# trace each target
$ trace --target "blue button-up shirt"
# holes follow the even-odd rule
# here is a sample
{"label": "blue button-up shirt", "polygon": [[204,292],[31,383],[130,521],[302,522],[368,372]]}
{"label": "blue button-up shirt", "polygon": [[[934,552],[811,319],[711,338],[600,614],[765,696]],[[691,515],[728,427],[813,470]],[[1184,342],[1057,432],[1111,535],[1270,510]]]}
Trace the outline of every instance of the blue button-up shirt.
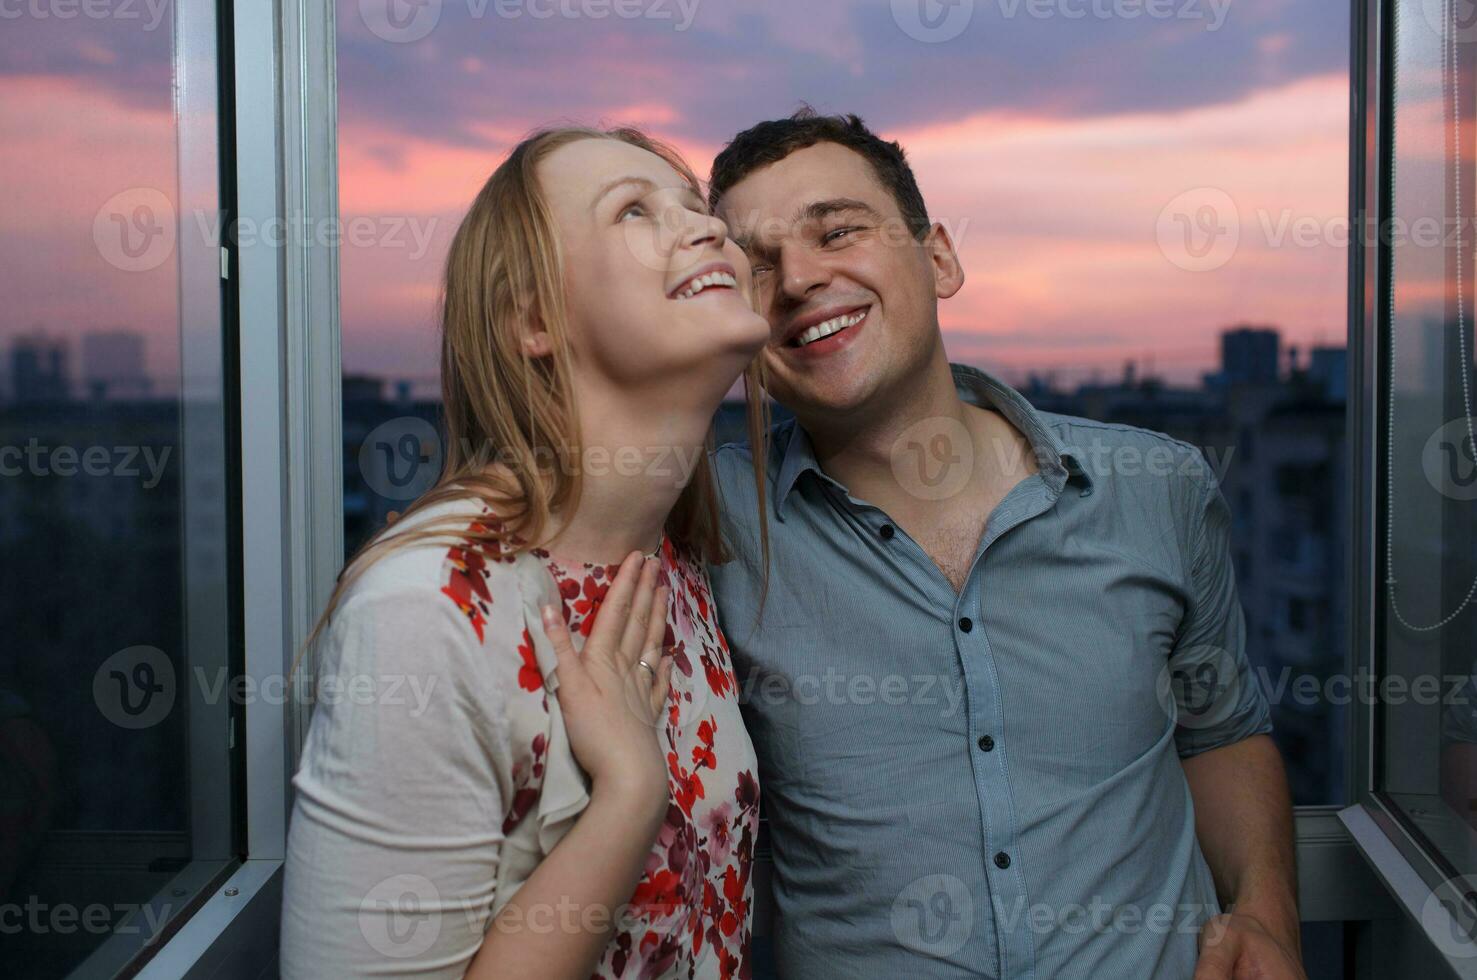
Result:
{"label": "blue button-up shirt", "polygon": [[747,446],[725,445],[713,455],[734,561],[709,568],[757,754],[774,855],[775,953],[783,978],[821,977],[1190,978],[1201,924],[1220,911],[1211,875],[1195,836],[1192,800],[1179,759],[1271,730],[1269,707],[1248,666],[1229,550],[1229,515],[1214,474],[1197,448],[1148,430],[1038,412],[1018,393],[985,372],[954,364],[955,385],[966,401],[1001,412],[1030,442],[1039,470],[1013,487],[988,518],[960,593],[890,516],[821,471],[805,430],[792,421],[774,427],[767,456],[767,507],[772,558],[764,607],[753,460]]}

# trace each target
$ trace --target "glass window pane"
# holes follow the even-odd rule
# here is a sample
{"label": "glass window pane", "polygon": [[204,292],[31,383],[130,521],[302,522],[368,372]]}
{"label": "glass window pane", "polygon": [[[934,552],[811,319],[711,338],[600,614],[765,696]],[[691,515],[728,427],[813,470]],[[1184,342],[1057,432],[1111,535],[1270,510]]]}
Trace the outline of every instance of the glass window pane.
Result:
{"label": "glass window pane", "polygon": [[6,630],[0,650],[0,962],[7,977],[111,975],[186,915],[237,855],[231,793],[230,578],[230,501],[218,250],[219,175],[214,5],[26,5],[8,7],[0,37],[0,172],[5,174],[0,242],[0,288],[7,307],[0,334],[0,615]]}
{"label": "glass window pane", "polygon": [[[1343,803],[1346,710],[1336,697],[1347,656],[1345,377],[1348,108],[1348,6],[1287,4],[1220,25],[1146,18],[1007,18],[994,4],[978,4],[943,37],[921,37],[896,5],[815,5],[754,0],[738,16],[726,5],[697,5],[689,22],[660,15],[666,4],[635,4],[630,15],[582,16],[581,6],[428,4],[414,12],[338,0],[340,204],[347,234],[341,252],[344,379],[345,547],[350,553],[434,478],[437,389],[435,305],[442,258],[460,217],[491,170],[529,128],[562,120],[638,124],[677,145],[702,176],[718,150],[741,129],[811,100],[821,112],[854,112],[905,147],[931,214],[953,234],[968,281],[940,310],[948,357],[994,371],[1043,409],[1144,426],[1202,446],[1219,474],[1235,523],[1237,582],[1248,625],[1248,654],[1270,701],[1296,804]],[[743,409],[731,401],[718,413],[719,438],[742,439]],[[1246,51],[1267,70],[1245,71]]]}
{"label": "glass window pane", "polygon": [[1423,4],[1409,0],[1396,8],[1392,211],[1389,229],[1392,270],[1382,428],[1384,455],[1382,685],[1379,695],[1378,782],[1436,853],[1461,875],[1477,871],[1477,662],[1477,448],[1473,439],[1473,253],[1477,240],[1470,217],[1477,202],[1474,160],[1477,48],[1469,25],[1449,19],[1462,5]]}

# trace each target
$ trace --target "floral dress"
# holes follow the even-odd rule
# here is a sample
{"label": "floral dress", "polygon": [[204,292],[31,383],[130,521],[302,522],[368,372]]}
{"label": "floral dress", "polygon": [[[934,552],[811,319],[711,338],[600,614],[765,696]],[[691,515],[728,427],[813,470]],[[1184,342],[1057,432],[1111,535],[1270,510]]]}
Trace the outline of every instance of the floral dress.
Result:
{"label": "floral dress", "polygon": [[[429,692],[420,712],[346,697],[317,704],[298,775],[284,890],[282,964],[283,976],[375,975],[462,976],[488,930],[510,927],[495,918],[589,803],[588,780],[573,758],[562,722],[552,648],[541,627],[540,605],[560,606],[577,648],[583,646],[618,566],[570,562],[538,549],[513,554],[468,538],[451,545],[420,543],[389,552],[349,588],[326,633],[319,678],[337,673],[345,690],[361,675],[407,674]],[[658,738],[667,760],[670,792],[667,814],[630,902],[613,912],[614,932],[592,978],[749,978],[754,855],[759,801],[754,751],[742,723],[727,642],[718,627],[705,568],[664,539],[660,549],[660,578],[670,589],[665,643],[673,659],[672,684]],[[465,514],[468,527],[489,526],[497,519],[478,504],[458,503],[427,509],[425,520]]]}

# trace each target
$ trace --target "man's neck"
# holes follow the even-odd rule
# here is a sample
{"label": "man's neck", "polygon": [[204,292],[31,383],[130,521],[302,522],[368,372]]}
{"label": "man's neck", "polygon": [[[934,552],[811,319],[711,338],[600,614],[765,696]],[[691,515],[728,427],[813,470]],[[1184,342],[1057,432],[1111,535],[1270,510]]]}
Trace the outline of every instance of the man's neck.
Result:
{"label": "man's neck", "polygon": [[942,358],[924,373],[925,383],[909,385],[906,398],[890,400],[883,410],[847,434],[808,430],[819,466],[857,498],[876,505],[920,539],[929,537],[942,528],[978,530],[994,507],[1014,485],[1039,470],[1029,439],[998,411],[970,404],[959,396],[947,358]]}
{"label": "man's neck", "polygon": [[955,433],[971,431],[971,408],[958,395],[948,361],[941,348],[918,380],[912,380],[898,392],[879,392],[873,400],[877,405],[848,415],[844,422],[829,426],[825,421],[800,420],[810,438],[818,462],[825,473],[845,485],[853,495],[885,507],[903,492],[894,473],[894,464],[907,441],[914,436],[926,437],[936,431]]}

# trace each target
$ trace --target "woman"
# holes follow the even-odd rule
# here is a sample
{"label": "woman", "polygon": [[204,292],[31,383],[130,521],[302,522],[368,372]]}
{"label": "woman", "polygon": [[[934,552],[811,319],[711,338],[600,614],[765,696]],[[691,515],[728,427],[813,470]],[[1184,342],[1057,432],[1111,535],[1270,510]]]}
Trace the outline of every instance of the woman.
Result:
{"label": "woman", "polygon": [[[442,480],[347,567],[314,643],[321,658],[317,703],[296,782],[284,894],[282,964],[285,977],[388,975],[557,978],[746,976],[758,797],[753,751],[741,721],[727,646],[715,619],[703,561],[724,558],[705,448],[714,410],[768,338],[768,325],[748,304],[748,262],[704,206],[696,178],[672,151],[633,130],[561,129],[542,132],[521,143],[485,184],[451,244],[444,279],[442,373],[448,440]],[[756,440],[763,425],[751,401],[750,429]]]}

